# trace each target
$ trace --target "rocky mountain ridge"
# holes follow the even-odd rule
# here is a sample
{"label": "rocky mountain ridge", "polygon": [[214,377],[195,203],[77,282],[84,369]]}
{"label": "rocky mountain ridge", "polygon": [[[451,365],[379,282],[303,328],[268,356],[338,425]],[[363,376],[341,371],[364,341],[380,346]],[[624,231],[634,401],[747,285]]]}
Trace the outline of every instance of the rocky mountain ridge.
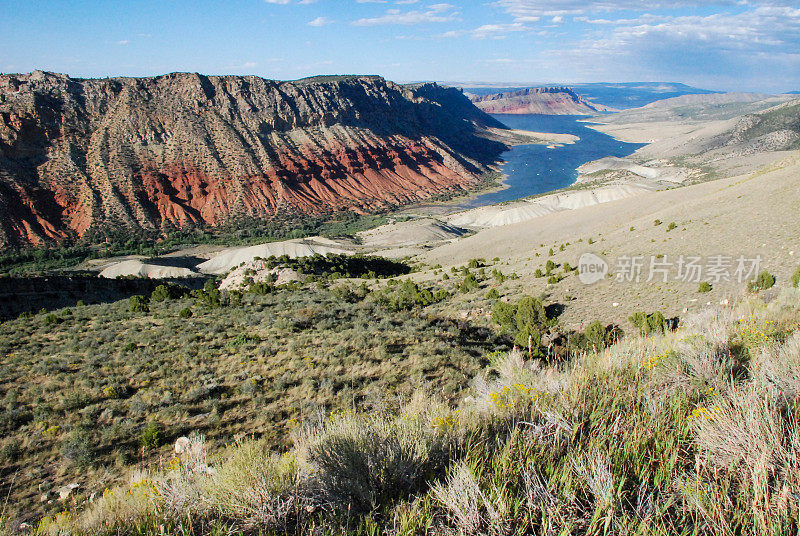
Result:
{"label": "rocky mountain ridge", "polygon": [[142,78],[83,79],[38,71],[29,74],[0,76],[0,245],[34,244],[71,237],[102,236],[109,229],[157,229],[190,225],[217,225],[244,217],[270,218],[283,214],[321,214],[346,208],[364,213],[471,187],[507,146],[479,135],[483,127],[503,128],[499,123],[474,107],[458,90],[431,84],[401,86],[375,76],[334,76],[282,82],[251,76],[206,76],[189,72]]}
{"label": "rocky mountain ridge", "polygon": [[527,88],[515,91],[497,93],[486,95],[468,95],[477,107],[486,113],[499,114],[537,114],[560,115],[577,115],[592,114],[614,110],[603,105],[589,102],[581,97],[568,87],[545,87],[541,88]]}

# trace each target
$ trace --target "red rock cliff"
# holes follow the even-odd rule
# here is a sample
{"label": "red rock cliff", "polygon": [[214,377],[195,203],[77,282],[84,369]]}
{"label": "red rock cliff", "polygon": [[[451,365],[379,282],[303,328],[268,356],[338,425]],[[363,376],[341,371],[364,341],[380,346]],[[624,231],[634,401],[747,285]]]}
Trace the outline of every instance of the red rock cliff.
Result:
{"label": "red rock cliff", "polygon": [[282,212],[315,214],[345,208],[367,212],[384,206],[414,202],[443,192],[468,188],[506,146],[479,136],[480,127],[500,125],[472,105],[459,91],[431,84],[401,86],[376,77],[320,77],[292,82],[277,82],[256,77],[216,76],[180,73],[148,78],[77,79],[38,71],[30,74],[0,76],[0,245],[38,243],[113,227],[149,229],[189,223],[216,225],[243,216],[269,218]]}

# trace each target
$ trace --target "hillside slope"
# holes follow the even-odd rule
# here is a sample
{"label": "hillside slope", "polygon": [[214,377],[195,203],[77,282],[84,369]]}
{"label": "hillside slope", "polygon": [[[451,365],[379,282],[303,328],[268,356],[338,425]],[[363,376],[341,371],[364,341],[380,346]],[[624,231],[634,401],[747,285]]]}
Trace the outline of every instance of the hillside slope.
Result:
{"label": "hillside slope", "polygon": [[[502,271],[519,275],[515,290],[533,295],[546,294],[552,301],[568,304],[561,320],[564,325],[578,328],[597,318],[623,324],[631,310],[659,310],[668,316],[680,316],[702,310],[707,304],[736,299],[745,286],[734,279],[714,283],[711,293],[698,295],[696,281],[676,280],[678,259],[700,256],[705,264],[715,256],[760,258],[760,266],[774,274],[779,282],[786,282],[800,261],[800,235],[797,230],[796,215],[800,200],[798,185],[800,154],[791,152],[769,154],[772,161],[754,172],[668,190],[642,192],[637,195],[572,210],[559,210],[515,223],[486,228],[468,237],[437,247],[417,258],[431,265],[458,266],[479,254],[487,259],[497,257],[507,262]],[[639,256],[645,261],[641,281],[621,281],[611,278],[589,286],[582,283],[571,273],[556,284],[550,284],[546,277],[535,277],[535,269],[545,270],[546,261],[577,266],[584,252],[592,252],[605,258],[612,273],[621,258]],[[648,281],[650,262],[657,257],[672,264],[668,282]],[[769,161],[763,154],[740,158],[744,169],[752,167],[746,160]],[[423,279],[431,276],[424,272],[417,276]],[[463,217],[451,221],[464,224]],[[670,230],[670,222],[676,222],[676,227]]]}
{"label": "hillside slope", "polygon": [[791,150],[800,148],[800,99],[795,99],[758,112],[745,115],[738,119],[733,127],[712,139],[704,149],[717,149],[721,147],[735,147],[740,154],[749,154],[767,151]]}
{"label": "hillside slope", "polygon": [[0,223],[0,245],[34,243],[71,236],[101,238],[112,230],[170,228],[190,224],[215,225],[244,217],[263,218],[285,213],[316,214],[347,208],[365,212],[470,187],[505,148],[505,144],[477,136],[476,127],[501,125],[478,110],[457,90],[430,84],[404,87],[377,77],[320,77],[292,82],[278,82],[250,76],[206,76],[183,72],[147,78],[78,79],[39,71],[30,74],[0,76],[0,206],[5,215]]}
{"label": "hillside slope", "polygon": [[724,120],[748,113],[754,113],[776,105],[791,99],[791,95],[775,95],[759,93],[750,93],[733,92],[729,93],[686,95],[656,101],[639,108],[629,109],[616,114],[602,117],[602,123],[623,124],[641,122],[666,121],[695,121]]}

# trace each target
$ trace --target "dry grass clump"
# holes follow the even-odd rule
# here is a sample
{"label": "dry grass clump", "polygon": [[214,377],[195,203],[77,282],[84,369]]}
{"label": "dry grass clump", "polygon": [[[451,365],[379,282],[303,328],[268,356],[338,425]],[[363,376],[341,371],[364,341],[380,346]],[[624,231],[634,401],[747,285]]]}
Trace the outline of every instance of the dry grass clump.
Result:
{"label": "dry grass clump", "polygon": [[446,509],[449,520],[456,528],[459,534],[467,536],[467,535],[485,534],[492,525],[499,534],[500,515],[493,507],[482,491],[473,472],[466,463],[460,462],[454,469],[446,482],[436,484],[430,489],[433,495]]}
{"label": "dry grass clump", "polygon": [[720,532],[735,533],[730,523],[719,521],[718,511],[737,507],[736,502],[750,505],[754,524],[758,533],[781,534],[789,527],[796,526],[800,518],[796,494],[800,481],[800,410],[797,384],[799,335],[795,334],[784,342],[772,342],[764,345],[751,367],[752,378],[738,384],[694,410],[691,420],[698,450],[697,473],[706,479],[712,479],[722,471],[732,491],[732,495],[706,493],[705,506],[699,509]]}
{"label": "dry grass clump", "polygon": [[421,490],[432,477],[446,468],[451,448],[446,424],[424,419],[424,415],[405,414],[399,417],[380,412],[367,414],[343,413],[333,416],[322,424],[305,428],[296,434],[295,444],[299,459],[309,472],[309,487],[321,503],[353,512],[368,512],[395,499]]}
{"label": "dry grass clump", "polygon": [[223,460],[208,477],[202,482],[201,495],[208,506],[219,515],[269,529],[287,526],[289,520],[306,501],[301,492],[300,479],[294,458],[291,454],[280,456],[270,452],[267,446],[262,441],[246,440],[227,449],[222,455]]}
{"label": "dry grass clump", "polygon": [[563,390],[567,384],[568,376],[554,366],[543,365],[537,360],[525,361],[522,353],[517,347],[508,352],[499,352],[491,356],[494,363],[485,373],[475,378],[470,394],[460,409],[464,416],[471,415],[473,419],[499,418],[518,419],[530,414],[530,410],[540,397],[554,394]]}
{"label": "dry grass clump", "polygon": [[754,357],[751,368],[754,381],[766,390],[774,390],[778,396],[787,400],[796,400],[800,395],[800,333],[795,333],[781,345],[772,345],[763,347]]}

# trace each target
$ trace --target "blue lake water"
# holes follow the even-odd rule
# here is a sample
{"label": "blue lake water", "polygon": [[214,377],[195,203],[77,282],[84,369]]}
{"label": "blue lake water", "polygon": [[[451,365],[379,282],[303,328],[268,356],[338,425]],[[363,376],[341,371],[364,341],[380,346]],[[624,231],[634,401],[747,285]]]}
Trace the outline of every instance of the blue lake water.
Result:
{"label": "blue lake water", "polygon": [[498,120],[510,128],[539,132],[572,134],[581,137],[579,141],[570,145],[549,149],[544,145],[518,145],[502,155],[505,162],[501,167],[501,172],[508,177],[504,181],[508,187],[500,191],[480,195],[463,205],[467,208],[503,202],[544,193],[569,186],[574,183],[578,176],[577,168],[587,162],[608,156],[623,157],[631,154],[644,145],[620,142],[610,136],[589,128],[578,120],[587,116],[519,115],[492,115]]}

